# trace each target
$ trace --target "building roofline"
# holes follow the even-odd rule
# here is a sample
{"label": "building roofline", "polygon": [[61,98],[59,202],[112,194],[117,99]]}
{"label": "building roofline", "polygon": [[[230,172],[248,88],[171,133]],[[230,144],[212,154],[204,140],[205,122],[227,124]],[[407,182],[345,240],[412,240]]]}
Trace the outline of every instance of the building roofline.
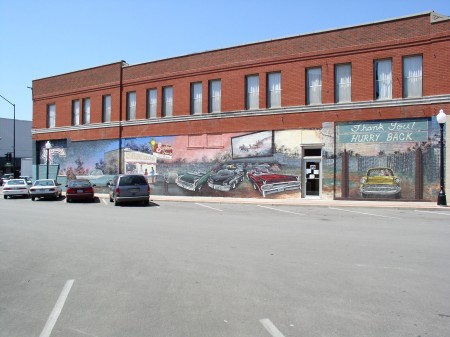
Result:
{"label": "building roofline", "polygon": [[432,10],[425,12],[381,20],[365,23],[346,26],[315,31],[305,33],[270,39],[246,43],[214,49],[197,52],[159,59],[151,60],[129,65],[129,67],[139,66],[145,64],[161,62],[166,60],[170,60],[203,54],[243,47],[260,44],[277,41],[285,40],[324,33],[354,28],[389,22],[396,21],[404,20],[410,18],[428,15],[431,15],[431,13],[436,13]]}
{"label": "building roofline", "polygon": [[123,67],[128,66],[128,64],[126,61],[122,60],[120,61],[118,61],[100,65],[87,68],[85,68],[64,73],[53,75],[48,76],[40,78],[33,80],[33,82],[58,77],[76,73],[88,71],[86,70],[92,70],[100,68],[114,65],[119,64],[121,63]]}

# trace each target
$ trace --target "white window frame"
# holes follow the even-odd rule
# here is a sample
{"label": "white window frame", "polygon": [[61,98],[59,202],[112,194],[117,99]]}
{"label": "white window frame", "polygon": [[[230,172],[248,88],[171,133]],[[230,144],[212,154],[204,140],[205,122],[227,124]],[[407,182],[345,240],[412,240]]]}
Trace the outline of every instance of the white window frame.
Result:
{"label": "white window frame", "polygon": [[259,109],[259,90],[260,86],[259,79],[259,75],[247,75],[246,78],[246,109],[249,110],[255,110]]}
{"label": "white window frame", "polygon": [[72,124],[73,126],[77,126],[80,125],[80,101],[78,100],[73,100],[72,103]]}
{"label": "white window frame", "polygon": [[156,118],[157,116],[157,88],[147,89],[147,118]]}
{"label": "white window frame", "polygon": [[392,99],[392,59],[382,59],[380,60],[375,60],[374,67],[374,92],[375,100],[385,100]]}
{"label": "white window frame", "polygon": [[90,124],[90,98],[84,98],[82,101],[82,123],[85,124]]}
{"label": "white window frame", "polygon": [[167,87],[163,87],[163,108],[162,113],[163,111],[163,117],[171,117],[173,114],[173,87],[171,86],[165,86]]}
{"label": "white window frame", "polygon": [[220,113],[221,111],[221,82],[220,78],[215,80],[210,80],[209,83],[209,112],[212,113]]}
{"label": "white window frame", "polygon": [[335,102],[340,103],[351,102],[352,84],[352,67],[350,63],[340,64],[335,65]]}
{"label": "white window frame", "polygon": [[277,108],[281,107],[281,89],[282,91],[281,83],[282,79],[281,78],[281,72],[273,72],[267,74],[267,107],[270,108]]}
{"label": "white window frame", "polygon": [[193,115],[197,115],[202,114],[202,82],[193,82],[195,83],[191,83],[191,114]]}
{"label": "white window frame", "polygon": [[47,128],[55,128],[56,126],[56,104],[52,103],[54,104],[51,104],[47,105]]}
{"label": "white window frame", "polygon": [[136,102],[137,96],[135,91],[131,91],[133,92],[127,92],[126,99],[126,104],[127,108],[126,115],[127,120],[135,120],[136,118]]}
{"label": "white window frame", "polygon": [[306,101],[307,105],[322,104],[322,67],[314,67],[306,69],[306,88],[307,92],[306,95]]}
{"label": "white window frame", "polygon": [[403,57],[403,98],[419,97],[423,97],[423,59],[422,55],[415,55],[413,56],[407,56]]}
{"label": "white window frame", "polygon": [[104,123],[111,122],[112,100],[111,95],[104,95],[102,98],[102,122]]}

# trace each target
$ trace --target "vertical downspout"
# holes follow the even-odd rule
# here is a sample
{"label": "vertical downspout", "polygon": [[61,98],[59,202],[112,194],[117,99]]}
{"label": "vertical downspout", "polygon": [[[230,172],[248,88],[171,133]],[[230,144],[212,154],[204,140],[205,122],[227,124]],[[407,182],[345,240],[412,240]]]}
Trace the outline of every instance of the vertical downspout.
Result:
{"label": "vertical downspout", "polygon": [[123,125],[122,127],[123,117],[122,99],[123,89],[123,67],[127,64],[125,61],[121,61],[120,72],[119,93],[119,174],[123,174],[123,165],[122,144],[122,131]]}

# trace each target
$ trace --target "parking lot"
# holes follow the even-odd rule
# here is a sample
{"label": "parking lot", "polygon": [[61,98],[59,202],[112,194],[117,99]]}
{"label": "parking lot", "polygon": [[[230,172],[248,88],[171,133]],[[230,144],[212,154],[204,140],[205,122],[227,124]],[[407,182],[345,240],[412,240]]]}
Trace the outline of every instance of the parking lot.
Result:
{"label": "parking lot", "polygon": [[447,297],[450,292],[450,210],[444,208],[343,206],[339,203],[318,206],[262,203],[209,203],[198,200],[187,202],[154,199],[149,206],[137,205],[115,206],[102,196],[93,203],[75,202],[68,204],[62,197],[58,200],[0,199],[0,336],[106,337],[125,336],[261,337],[330,336],[450,336],[450,305]]}

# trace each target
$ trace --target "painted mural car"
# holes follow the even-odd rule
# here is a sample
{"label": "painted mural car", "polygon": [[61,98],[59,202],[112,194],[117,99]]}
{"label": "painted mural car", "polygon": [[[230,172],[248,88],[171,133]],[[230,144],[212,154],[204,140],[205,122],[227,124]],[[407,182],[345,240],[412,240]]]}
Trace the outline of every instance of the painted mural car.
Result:
{"label": "painted mural car", "polygon": [[232,165],[225,165],[223,168],[216,172],[211,174],[208,180],[208,186],[214,190],[225,191],[227,192],[234,189],[243,181],[244,177],[244,173],[242,168],[238,166]]}
{"label": "painted mural car", "polygon": [[208,172],[202,171],[188,171],[190,172],[179,173],[175,181],[178,186],[184,189],[190,190],[191,191],[195,191],[200,192],[205,182],[206,184],[211,173],[209,170]]}
{"label": "painted mural car", "polygon": [[395,175],[392,169],[385,167],[378,167],[374,168],[370,168],[367,172],[365,176],[361,178],[360,183],[360,192],[362,197],[366,198],[370,197],[379,198],[393,197],[397,199],[401,198],[401,179]]}
{"label": "painted mural car", "polygon": [[254,189],[259,191],[263,195],[261,196],[265,197],[270,194],[285,192],[285,191],[300,190],[301,186],[300,177],[295,175],[287,175],[275,173],[271,172],[264,164],[260,166],[255,166],[251,171],[247,172],[247,176],[252,184]]}

